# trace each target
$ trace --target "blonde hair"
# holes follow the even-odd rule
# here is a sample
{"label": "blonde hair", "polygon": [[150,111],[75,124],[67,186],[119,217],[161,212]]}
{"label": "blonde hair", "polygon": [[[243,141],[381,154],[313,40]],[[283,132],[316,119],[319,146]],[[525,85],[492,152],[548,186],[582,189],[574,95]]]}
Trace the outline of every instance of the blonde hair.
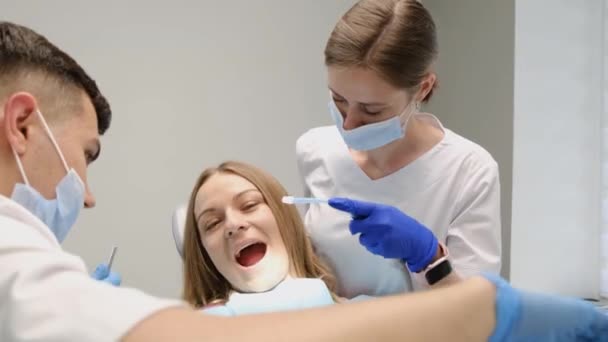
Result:
{"label": "blonde hair", "polygon": [[196,197],[200,188],[215,174],[232,174],[242,177],[250,182],[259,190],[274,216],[296,277],[311,278],[321,278],[326,284],[334,298],[335,278],[328,268],[313,251],[312,245],[305,231],[304,225],[296,207],[283,205],[280,198],[288,193],[275,178],[258,168],[241,162],[229,161],[223,163],[217,167],[206,169],[197,180],[191,194],[187,210],[186,223],[184,237],[184,278],[183,299],[195,307],[201,307],[218,302],[225,302],[233,290],[231,285],[216,268],[202,244],[201,239],[194,212]]}

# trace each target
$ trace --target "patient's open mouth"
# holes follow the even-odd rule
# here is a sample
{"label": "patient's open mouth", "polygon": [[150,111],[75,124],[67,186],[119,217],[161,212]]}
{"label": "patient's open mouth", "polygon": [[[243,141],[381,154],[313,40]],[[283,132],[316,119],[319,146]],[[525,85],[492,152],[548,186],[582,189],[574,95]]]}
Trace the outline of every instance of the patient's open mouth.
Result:
{"label": "patient's open mouth", "polygon": [[265,243],[259,242],[247,246],[241,249],[236,255],[236,259],[239,264],[244,267],[250,267],[256,264],[261,260],[262,260],[265,255],[267,247]]}

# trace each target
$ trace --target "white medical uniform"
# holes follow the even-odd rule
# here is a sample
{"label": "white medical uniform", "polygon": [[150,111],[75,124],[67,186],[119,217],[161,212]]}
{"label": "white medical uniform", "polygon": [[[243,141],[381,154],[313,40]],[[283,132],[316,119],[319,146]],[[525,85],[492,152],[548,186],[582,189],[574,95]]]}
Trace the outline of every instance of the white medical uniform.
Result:
{"label": "white medical uniform", "polygon": [[[382,203],[395,206],[416,219],[430,229],[440,241],[448,246],[453,267],[462,276],[466,277],[483,271],[499,273],[501,264],[500,186],[497,162],[482,147],[444,128],[434,115],[418,114],[418,118],[432,123],[445,132],[443,139],[429,151],[405,167],[381,179],[371,180],[360,168],[352,158],[347,147],[335,126],[320,127],[308,131],[299,138],[296,145],[298,165],[304,182],[306,195],[322,198],[338,196]],[[305,213],[305,224],[318,254],[327,261],[336,273],[339,285],[338,294],[350,298],[360,294],[380,296],[428,287],[422,274],[410,274],[402,262],[394,259],[386,259],[369,253],[348,230],[350,216],[325,205],[311,205]]]}
{"label": "white medical uniform", "polygon": [[41,221],[20,205],[5,197],[0,195],[0,342],[17,341],[53,341],[70,342],[117,341],[139,322],[154,313],[166,308],[183,304],[176,301],[163,300],[151,297],[137,290],[124,288],[117,288],[102,282],[93,280],[88,274],[82,259],[63,251],[55,237]]}

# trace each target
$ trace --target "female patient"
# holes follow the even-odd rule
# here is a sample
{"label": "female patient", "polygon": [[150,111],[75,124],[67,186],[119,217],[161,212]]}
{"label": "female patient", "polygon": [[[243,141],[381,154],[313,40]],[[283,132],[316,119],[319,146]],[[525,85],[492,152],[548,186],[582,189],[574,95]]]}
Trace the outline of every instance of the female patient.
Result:
{"label": "female patient", "polygon": [[218,167],[205,170],[196,183],[191,195],[187,211],[184,241],[184,299],[195,307],[204,307],[221,302],[226,305],[212,307],[209,311],[221,314],[239,314],[257,312],[278,311],[325,305],[334,303],[334,277],[315,254],[303,227],[303,223],[296,208],[281,203],[282,196],[288,194],[277,180],[258,168],[238,162],[225,162]]}
{"label": "female patient", "polygon": [[[297,210],[280,202],[286,191],[274,178],[255,167],[236,162],[225,162],[218,167],[204,171],[193,189],[187,212],[184,248],[185,270],[184,299],[195,307],[202,308],[205,312],[222,315],[237,315],[299,309],[334,304],[337,298],[333,295],[334,278],[313,252]],[[478,302],[472,305],[463,305],[449,294],[451,290],[433,290],[433,294],[409,294],[408,308],[420,315],[431,314],[437,317],[452,311],[461,313],[453,317],[416,326],[417,336],[427,336],[437,330],[438,323],[456,337],[467,331],[492,326],[491,342],[514,341],[608,341],[608,318],[588,303],[561,297],[530,293],[514,289],[501,279],[486,275],[485,279],[495,285],[494,294],[488,298],[475,288],[481,278],[472,278],[459,285],[451,286],[459,294],[458,298],[466,298],[471,288]],[[459,318],[468,317],[489,305],[493,305],[495,316],[485,315],[482,323],[467,318],[465,323]],[[412,327],[415,317],[403,317],[403,324],[394,328]],[[396,297],[387,300],[400,300]]]}

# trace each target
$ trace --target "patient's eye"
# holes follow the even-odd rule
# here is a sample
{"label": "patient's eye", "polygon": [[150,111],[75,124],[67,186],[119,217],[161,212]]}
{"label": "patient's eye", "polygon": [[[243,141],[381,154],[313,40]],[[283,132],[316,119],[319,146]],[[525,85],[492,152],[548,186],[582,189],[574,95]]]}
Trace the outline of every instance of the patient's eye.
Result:
{"label": "patient's eye", "polygon": [[220,222],[220,220],[218,219],[214,219],[207,221],[204,225],[204,230],[207,231],[211,230],[216,227],[217,227]]}
{"label": "patient's eye", "polygon": [[255,209],[259,203],[258,201],[248,201],[243,204],[242,209],[244,211],[251,211]]}
{"label": "patient's eye", "polygon": [[345,99],[334,96],[333,98],[332,96],[333,101],[336,103],[346,103],[346,100]]}

